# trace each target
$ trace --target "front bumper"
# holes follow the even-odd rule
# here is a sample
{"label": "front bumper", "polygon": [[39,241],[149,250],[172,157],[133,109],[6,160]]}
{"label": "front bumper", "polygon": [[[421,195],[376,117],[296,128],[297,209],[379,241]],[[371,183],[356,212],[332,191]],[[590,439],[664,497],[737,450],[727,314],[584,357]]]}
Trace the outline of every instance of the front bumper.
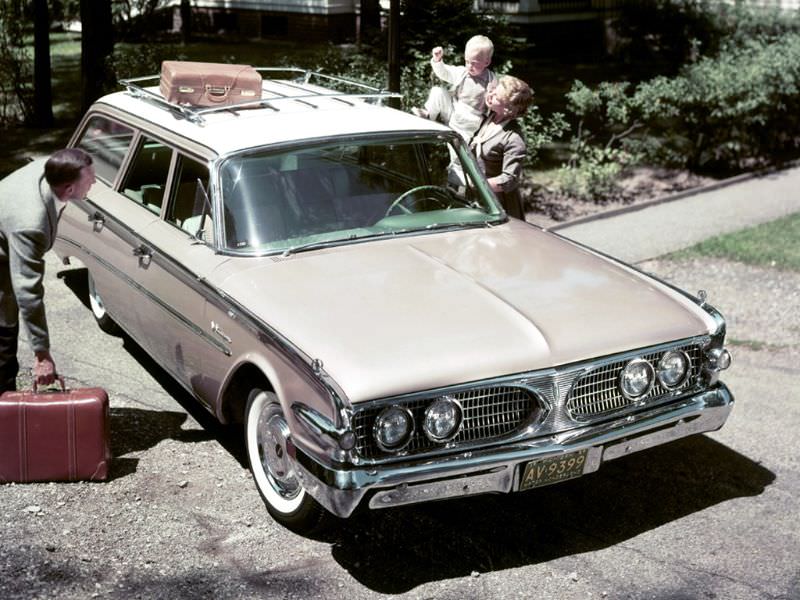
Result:
{"label": "front bumper", "polygon": [[295,470],[305,489],[325,508],[339,517],[349,517],[369,491],[375,491],[368,504],[372,509],[487,493],[508,493],[520,489],[520,467],[530,461],[587,449],[584,474],[598,470],[603,462],[695,434],[717,430],[724,424],[734,403],[733,395],[723,383],[717,383],[712,389],[681,400],[675,404],[658,407],[645,412],[598,424],[580,427],[558,434],[493,448],[463,452],[444,457],[429,458],[421,457],[398,464],[344,468],[333,468],[323,465],[294,445],[289,448]]}

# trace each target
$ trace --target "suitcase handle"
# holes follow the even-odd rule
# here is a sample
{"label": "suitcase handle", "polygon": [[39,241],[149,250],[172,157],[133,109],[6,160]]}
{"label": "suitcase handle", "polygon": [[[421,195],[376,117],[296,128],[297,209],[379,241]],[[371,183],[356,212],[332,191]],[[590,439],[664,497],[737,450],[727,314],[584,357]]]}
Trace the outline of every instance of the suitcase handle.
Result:
{"label": "suitcase handle", "polygon": [[206,95],[209,100],[216,102],[220,102],[225,101],[230,91],[231,86],[226,86],[206,84],[205,89]]}
{"label": "suitcase handle", "polygon": [[[61,375],[56,375],[56,379],[60,384],[61,388],[61,392],[66,392],[66,389],[64,377]],[[36,394],[40,393],[38,389],[38,385],[35,379],[33,382],[33,392]],[[41,393],[45,393],[53,391],[59,391],[57,390],[48,390]]]}

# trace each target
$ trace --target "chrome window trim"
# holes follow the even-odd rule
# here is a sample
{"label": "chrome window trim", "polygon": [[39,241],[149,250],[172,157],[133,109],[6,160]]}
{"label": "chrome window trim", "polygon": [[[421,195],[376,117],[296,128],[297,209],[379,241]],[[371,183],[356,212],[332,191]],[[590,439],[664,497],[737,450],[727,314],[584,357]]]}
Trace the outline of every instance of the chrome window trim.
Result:
{"label": "chrome window trim", "polygon": [[[435,132],[416,130],[353,134],[346,136],[324,136],[249,148],[220,155],[214,161],[213,167],[214,195],[220,196],[219,190],[221,186],[220,171],[222,164],[234,157],[244,157],[262,152],[283,152],[294,149],[303,149],[335,143],[342,144],[384,140],[388,142],[397,141],[418,142],[428,140],[442,140],[451,143],[454,147],[463,146],[460,136],[452,132]],[[284,249],[264,251],[239,251],[227,248],[222,243],[222,238],[215,237],[215,241],[219,241],[217,248],[218,253],[225,256],[259,258],[272,256],[274,260],[291,260],[295,255],[283,258]],[[441,233],[441,231],[429,231],[421,230],[384,238],[354,239],[333,240],[321,244],[319,248],[371,242],[399,237]],[[487,200],[496,208],[497,214],[486,214],[494,217],[491,221],[494,225],[508,222],[508,217],[493,193],[485,185],[484,180],[479,178],[481,191],[487,194]],[[218,212],[224,212],[223,199],[220,197],[215,206]],[[222,230],[223,224],[220,218],[215,226]]]}
{"label": "chrome window trim", "polygon": [[139,133],[139,128],[125,122],[116,116],[111,115],[100,110],[89,110],[86,114],[77,127],[70,141],[69,146],[74,147],[78,146],[77,142],[83,139],[86,133],[89,122],[95,118],[104,118],[117,123],[131,130],[131,141],[115,173],[114,180],[109,181],[101,175],[96,173],[97,179],[115,190],[117,185],[121,180],[121,174],[126,171],[126,167],[130,159],[132,153],[132,148],[135,148]]}

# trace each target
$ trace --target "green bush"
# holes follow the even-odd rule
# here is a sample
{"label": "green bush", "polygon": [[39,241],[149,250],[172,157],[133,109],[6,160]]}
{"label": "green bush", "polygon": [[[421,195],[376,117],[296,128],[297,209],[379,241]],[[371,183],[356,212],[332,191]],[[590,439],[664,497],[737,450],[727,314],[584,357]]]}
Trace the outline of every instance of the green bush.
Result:
{"label": "green bush", "polygon": [[641,161],[654,165],[678,167],[719,174],[728,174],[774,164],[797,155],[800,147],[800,33],[789,33],[776,37],[770,33],[736,44],[731,40],[725,42],[718,56],[703,57],[684,66],[675,77],[659,76],[633,87],[628,83],[604,82],[592,89],[577,80],[567,95],[567,107],[573,122],[569,160],[560,169],[557,182],[562,192],[576,198],[602,200],[614,197],[618,192],[615,182],[627,167]]}
{"label": "green bush", "polygon": [[625,169],[637,160],[637,154],[627,147],[628,138],[643,125],[637,118],[631,97],[628,93],[629,83],[602,82],[595,90],[576,80],[567,96],[567,108],[576,122],[570,142],[570,155],[568,161],[557,171],[556,183],[561,193],[580,200],[601,202],[619,197],[620,192],[617,182]]}
{"label": "green bush", "polygon": [[640,85],[632,101],[648,124],[651,135],[662,138],[665,146],[661,156],[682,157],[683,164],[693,169],[735,171],[768,163],[791,154],[797,149],[800,136],[800,34],[790,34],[775,41],[749,40],[740,47],[729,46],[717,57],[704,58],[684,68],[678,77],[671,79],[660,77]]}

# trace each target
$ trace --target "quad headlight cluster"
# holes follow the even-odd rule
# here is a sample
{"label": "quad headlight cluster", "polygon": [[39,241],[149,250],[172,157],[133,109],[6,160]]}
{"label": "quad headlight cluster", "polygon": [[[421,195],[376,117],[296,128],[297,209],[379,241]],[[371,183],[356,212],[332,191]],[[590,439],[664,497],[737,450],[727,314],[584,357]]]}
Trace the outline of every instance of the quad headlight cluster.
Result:
{"label": "quad headlight cluster", "polygon": [[686,381],[691,369],[691,362],[687,353],[680,350],[671,350],[664,353],[660,358],[655,368],[649,361],[642,358],[637,358],[628,362],[619,374],[619,388],[624,397],[630,400],[642,398],[650,392],[657,381],[668,390],[676,389]]}
{"label": "quad headlight cluster", "polygon": [[[416,425],[413,414],[406,408],[395,405],[386,408],[379,413],[374,423],[373,434],[377,444],[381,450],[394,453],[402,451],[408,444],[414,435]],[[436,399],[426,408],[420,424],[424,433],[429,440],[439,443],[443,443],[453,439],[459,432],[463,419],[463,411],[459,401],[450,396],[443,396]]]}

